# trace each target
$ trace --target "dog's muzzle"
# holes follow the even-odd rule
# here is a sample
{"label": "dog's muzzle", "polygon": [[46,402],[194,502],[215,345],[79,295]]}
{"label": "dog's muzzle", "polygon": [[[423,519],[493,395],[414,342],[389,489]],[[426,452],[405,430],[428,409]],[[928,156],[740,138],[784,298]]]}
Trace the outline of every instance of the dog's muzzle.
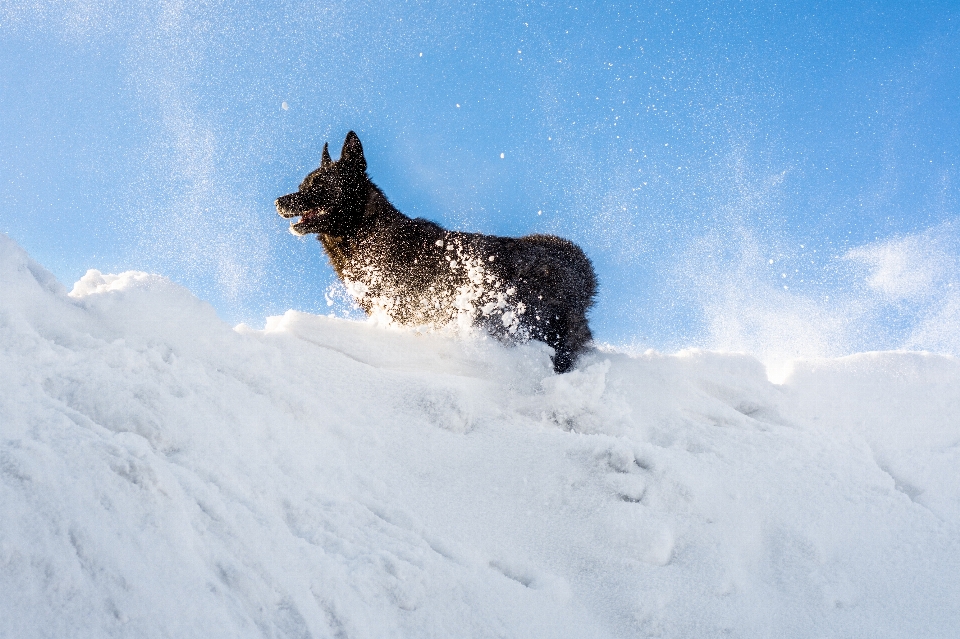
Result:
{"label": "dog's muzzle", "polygon": [[291,223],[289,229],[292,234],[299,236],[319,231],[318,221],[326,212],[321,208],[305,208],[306,202],[301,193],[294,193],[278,198],[275,202],[278,214],[285,218],[301,217],[299,221]]}
{"label": "dog's muzzle", "polygon": [[305,208],[302,194],[298,193],[294,193],[279,197],[275,203],[278,214],[285,218],[289,218],[302,215]]}

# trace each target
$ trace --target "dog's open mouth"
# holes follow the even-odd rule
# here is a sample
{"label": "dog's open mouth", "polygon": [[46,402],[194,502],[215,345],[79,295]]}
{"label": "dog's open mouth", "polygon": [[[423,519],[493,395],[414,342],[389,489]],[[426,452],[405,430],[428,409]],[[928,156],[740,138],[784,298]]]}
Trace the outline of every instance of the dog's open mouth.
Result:
{"label": "dog's open mouth", "polygon": [[291,233],[300,236],[311,232],[311,226],[324,215],[323,209],[310,209],[303,212],[285,217],[300,217],[300,222],[291,222],[290,227]]}

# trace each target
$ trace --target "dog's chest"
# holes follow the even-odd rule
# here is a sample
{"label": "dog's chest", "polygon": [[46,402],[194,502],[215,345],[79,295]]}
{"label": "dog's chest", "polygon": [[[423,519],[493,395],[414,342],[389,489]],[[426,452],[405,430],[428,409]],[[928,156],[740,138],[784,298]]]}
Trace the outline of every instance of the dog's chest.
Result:
{"label": "dog's chest", "polygon": [[516,289],[504,280],[486,253],[480,254],[451,234],[444,239],[412,238],[405,242],[374,235],[367,237],[350,252],[346,267],[341,275],[348,289],[368,314],[386,317],[399,324],[444,326],[455,320],[472,324],[494,324],[496,332],[515,331],[524,312],[524,305],[519,302]]}

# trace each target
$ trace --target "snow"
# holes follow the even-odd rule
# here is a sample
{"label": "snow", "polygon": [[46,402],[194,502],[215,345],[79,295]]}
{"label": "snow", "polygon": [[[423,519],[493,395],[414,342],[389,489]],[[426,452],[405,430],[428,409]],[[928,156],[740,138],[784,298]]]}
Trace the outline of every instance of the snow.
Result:
{"label": "snow", "polygon": [[509,349],[489,340],[397,329],[288,311],[262,328],[230,327],[187,290],[156,274],[88,272],[69,292],[5,235],[0,239],[0,637],[949,637],[960,627],[960,361],[933,353],[881,352],[790,362],[779,385],[771,382],[763,365],[750,355],[701,351],[629,354],[606,348],[590,353],[571,374],[552,375],[547,348],[535,343]]}

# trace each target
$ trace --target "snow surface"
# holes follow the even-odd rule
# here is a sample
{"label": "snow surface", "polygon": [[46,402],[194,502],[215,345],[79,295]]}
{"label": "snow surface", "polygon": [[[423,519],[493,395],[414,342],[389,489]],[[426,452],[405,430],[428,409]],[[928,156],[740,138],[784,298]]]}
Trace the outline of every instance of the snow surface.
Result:
{"label": "snow surface", "polygon": [[506,348],[492,341],[392,329],[294,312],[268,319],[264,330],[223,324],[210,306],[162,276],[131,272],[113,276],[91,271],[70,292],[5,236],[0,239],[0,637],[952,637],[960,623],[960,361],[930,353],[876,352],[829,360],[794,361],[782,385],[770,383],[763,365],[748,355],[694,351],[633,356],[608,349],[589,354],[569,375],[552,376],[545,346]]}

